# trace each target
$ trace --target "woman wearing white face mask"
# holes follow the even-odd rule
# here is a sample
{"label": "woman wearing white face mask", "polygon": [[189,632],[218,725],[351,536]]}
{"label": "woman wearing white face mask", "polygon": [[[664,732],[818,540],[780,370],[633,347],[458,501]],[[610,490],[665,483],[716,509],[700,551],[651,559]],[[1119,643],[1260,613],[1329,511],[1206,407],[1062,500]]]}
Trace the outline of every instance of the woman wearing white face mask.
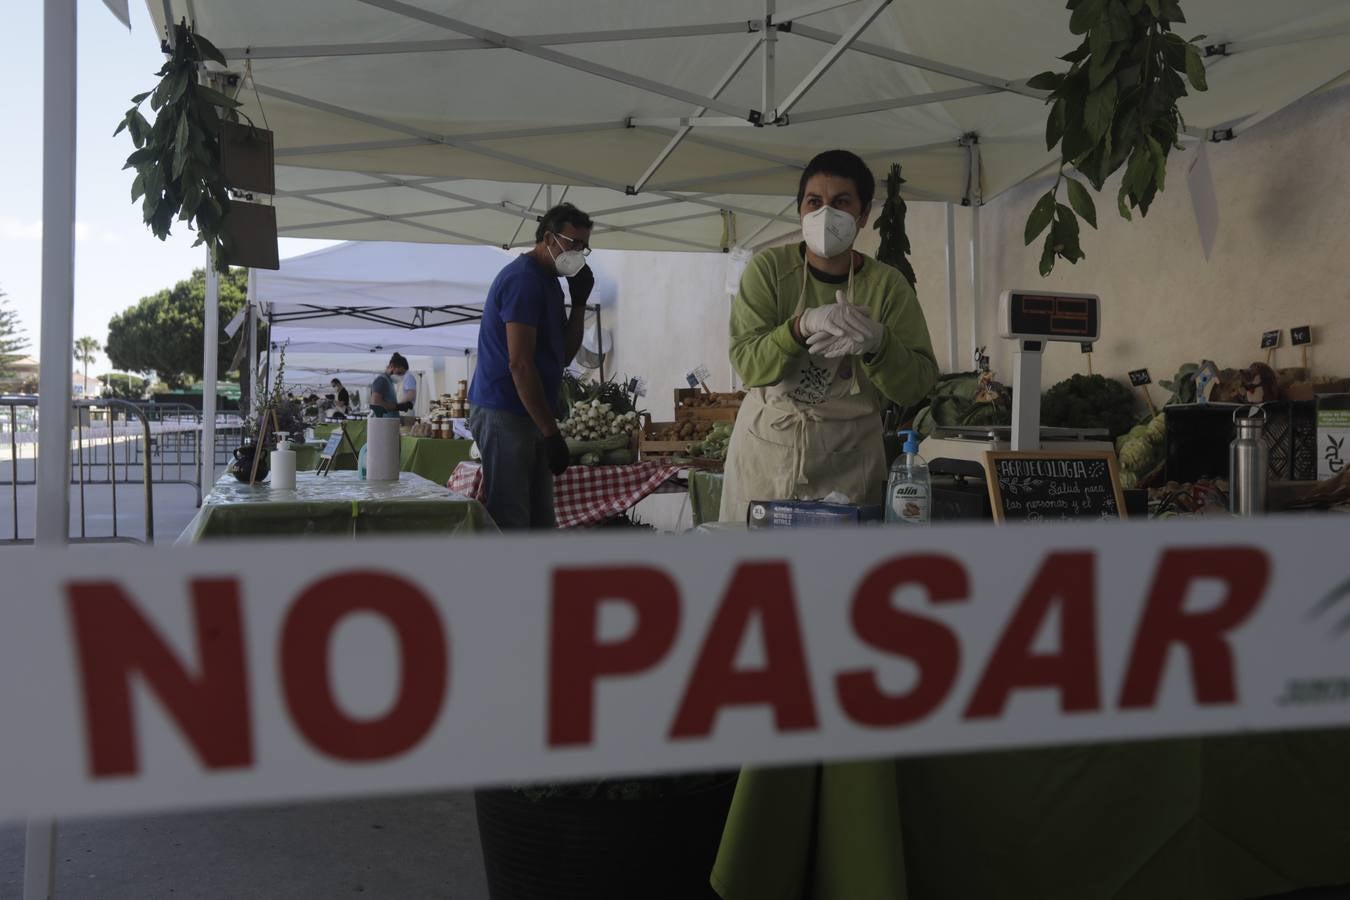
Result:
{"label": "woman wearing white face mask", "polygon": [[857,233],[867,223],[876,182],[863,160],[848,151],[836,150],[817,155],[802,172],[797,199],[803,234],[803,243],[769,249],[756,255],[745,270],[731,314],[731,360],[748,390],[728,451],[720,519],[744,523],[750,501],[776,499],[817,499],[838,491],[855,503],[880,504],[884,494],[886,471],[880,412],[883,396],[905,406],[926,395],[937,379],[937,366],[925,320],[913,289],[898,271],[851,249]]}

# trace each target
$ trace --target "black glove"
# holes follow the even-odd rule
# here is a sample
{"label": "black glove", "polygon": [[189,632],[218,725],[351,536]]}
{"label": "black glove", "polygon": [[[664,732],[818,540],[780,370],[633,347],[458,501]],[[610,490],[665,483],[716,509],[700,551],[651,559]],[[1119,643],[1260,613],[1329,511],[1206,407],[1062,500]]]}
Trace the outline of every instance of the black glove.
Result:
{"label": "black glove", "polygon": [[587,264],[574,276],[567,278],[569,293],[573,305],[584,304],[592,292],[595,282],[594,273]]}
{"label": "black glove", "polygon": [[554,476],[561,476],[567,469],[570,462],[570,454],[566,440],[559,432],[543,438],[544,447],[548,460],[550,470]]}
{"label": "black glove", "polygon": [[402,403],[398,404],[398,411],[411,411],[415,404],[411,401],[407,401]]}

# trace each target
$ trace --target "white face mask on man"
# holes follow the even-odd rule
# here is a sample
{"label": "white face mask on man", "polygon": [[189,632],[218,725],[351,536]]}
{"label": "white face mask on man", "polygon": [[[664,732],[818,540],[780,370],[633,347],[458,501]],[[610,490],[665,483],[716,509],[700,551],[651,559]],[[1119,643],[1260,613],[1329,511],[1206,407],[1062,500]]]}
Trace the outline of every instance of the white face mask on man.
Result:
{"label": "white face mask on man", "polygon": [[561,252],[555,255],[551,248],[548,251],[559,276],[569,278],[575,276],[586,264],[586,256],[580,251],[567,249],[561,236],[554,234],[550,234],[560,246]]}
{"label": "white face mask on man", "polygon": [[829,205],[802,216],[802,234],[807,247],[815,254],[828,259],[848,251],[855,239],[857,231],[857,222],[853,217]]}

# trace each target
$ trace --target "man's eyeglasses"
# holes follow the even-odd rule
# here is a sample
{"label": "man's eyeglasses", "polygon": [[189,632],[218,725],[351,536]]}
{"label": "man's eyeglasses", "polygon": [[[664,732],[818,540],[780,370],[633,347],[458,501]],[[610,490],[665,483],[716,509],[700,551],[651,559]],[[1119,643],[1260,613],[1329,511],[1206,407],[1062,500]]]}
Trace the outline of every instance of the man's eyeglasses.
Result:
{"label": "man's eyeglasses", "polygon": [[574,245],[579,242],[579,239],[562,234],[558,232],[552,232],[555,236],[568,242],[569,248],[581,253],[584,257],[588,257],[591,253],[591,247],[584,245],[578,248]]}

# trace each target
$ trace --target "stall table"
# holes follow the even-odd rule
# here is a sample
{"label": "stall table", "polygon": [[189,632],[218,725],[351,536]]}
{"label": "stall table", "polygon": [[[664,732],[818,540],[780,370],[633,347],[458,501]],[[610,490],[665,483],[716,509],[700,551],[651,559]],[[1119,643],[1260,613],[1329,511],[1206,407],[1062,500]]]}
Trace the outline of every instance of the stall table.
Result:
{"label": "stall table", "polygon": [[[573,528],[596,524],[623,513],[648,495],[664,493],[683,493],[688,489],[680,479],[681,467],[653,461],[617,466],[573,466],[555,479],[554,498],[558,528]],[[464,462],[457,465],[449,483],[450,490],[481,500],[482,480],[481,464],[474,462]]]}
{"label": "stall table", "polygon": [[1350,884],[1350,730],[1068,747],[742,771],[711,881],[724,900],[973,900],[1247,900],[1304,887]]}
{"label": "stall table", "polygon": [[473,442],[468,440],[405,436],[400,437],[400,467],[402,471],[415,473],[437,484],[446,484],[459,463],[469,460]]}
{"label": "stall table", "polygon": [[452,492],[413,473],[402,473],[398,482],[371,482],[360,479],[355,472],[341,471],[324,476],[309,472],[297,473],[295,491],[273,491],[267,483],[250,486],[228,474],[221,476],[198,512],[179,537],[178,544],[223,537],[296,536],[344,536],[421,533],[466,534],[497,530],[480,503]]}

